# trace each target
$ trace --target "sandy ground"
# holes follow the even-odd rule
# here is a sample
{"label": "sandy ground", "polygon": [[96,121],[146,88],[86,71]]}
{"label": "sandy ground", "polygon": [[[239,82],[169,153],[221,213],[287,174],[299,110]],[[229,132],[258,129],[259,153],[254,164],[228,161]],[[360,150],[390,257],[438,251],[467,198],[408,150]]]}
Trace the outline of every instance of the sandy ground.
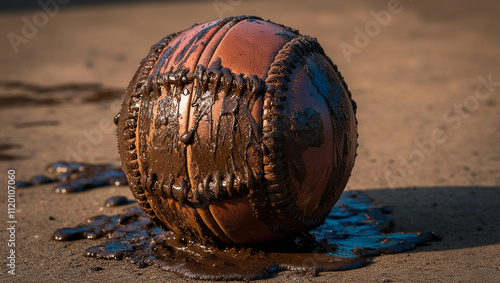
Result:
{"label": "sandy ground", "polygon": [[[316,1],[306,4],[302,1],[221,1],[164,2],[88,5],[61,5],[53,15],[45,16],[41,7],[0,11],[0,75],[1,85],[0,182],[3,188],[0,192],[1,282],[55,282],[78,281],[152,282],[183,281],[183,279],[154,267],[140,269],[126,262],[98,260],[81,256],[83,251],[92,244],[87,241],[63,243],[50,240],[54,229],[75,225],[96,214],[118,214],[123,208],[103,208],[103,202],[108,197],[120,194],[131,196],[127,187],[111,187],[70,195],[54,194],[53,184],[16,191],[16,277],[7,274],[6,258],[9,254],[7,238],[7,169],[15,169],[17,181],[44,172],[45,165],[54,161],[76,158],[89,162],[119,163],[114,130],[109,124],[119,105],[119,97],[90,103],[81,100],[72,89],[38,94],[27,88],[12,87],[8,82],[20,81],[45,86],[94,83],[119,91],[126,87],[141,58],[148,52],[149,47],[165,35],[220,16],[247,14],[256,15],[299,29],[302,33],[316,37],[344,75],[358,105],[359,137],[358,157],[347,190],[361,190],[392,207],[396,231],[409,232],[432,230],[445,237],[442,241],[405,253],[376,257],[368,267],[342,272],[324,272],[313,278],[291,272],[283,272],[267,281],[316,281],[397,282],[401,281],[500,282],[500,145],[500,29],[498,1],[477,1],[458,4],[454,1],[422,2],[403,1],[395,4],[391,1],[354,2]],[[39,24],[35,31],[24,27],[23,19]],[[11,44],[8,33],[14,33],[21,42]]]}

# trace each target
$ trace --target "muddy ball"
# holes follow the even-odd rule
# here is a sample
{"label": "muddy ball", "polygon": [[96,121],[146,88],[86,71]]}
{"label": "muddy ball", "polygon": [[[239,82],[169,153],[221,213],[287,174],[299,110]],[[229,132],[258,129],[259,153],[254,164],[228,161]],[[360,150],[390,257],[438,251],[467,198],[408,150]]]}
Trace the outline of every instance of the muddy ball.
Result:
{"label": "muddy ball", "polygon": [[154,222],[175,232],[179,237],[204,244],[227,245],[245,245],[263,242],[289,236],[312,229],[322,224],[346,185],[355,161],[357,143],[356,106],[340,73],[314,38],[302,35],[296,30],[254,17],[240,16],[211,21],[165,37],[151,48],[150,52],[141,62],[124,96],[120,112],[117,116],[119,150],[123,167],[131,189],[141,208]]}

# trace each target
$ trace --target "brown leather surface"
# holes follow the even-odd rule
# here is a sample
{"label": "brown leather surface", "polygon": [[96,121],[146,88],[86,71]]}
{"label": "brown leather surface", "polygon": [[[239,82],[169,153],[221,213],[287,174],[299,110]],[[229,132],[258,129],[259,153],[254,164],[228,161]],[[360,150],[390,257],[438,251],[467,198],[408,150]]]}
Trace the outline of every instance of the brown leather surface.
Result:
{"label": "brown leather surface", "polygon": [[[218,240],[230,245],[232,243],[218,227],[206,208],[200,209],[187,204],[181,204],[171,199],[160,197],[157,195],[151,195],[150,198],[157,216],[161,221],[178,234],[184,235],[188,234],[192,238],[203,241],[211,233],[207,233],[205,225],[210,228],[210,232],[214,234]],[[188,67],[192,73],[197,65],[200,54],[221,25],[221,20],[216,20],[195,26],[181,33],[170,42],[168,46],[164,49],[155,67],[151,71],[150,76],[166,73],[172,70],[181,70]],[[182,135],[188,128],[189,113],[192,95],[181,95],[178,104],[178,136]],[[162,158],[159,156],[149,156],[149,159],[161,158],[154,164],[160,165],[154,170],[160,174],[169,174],[168,169],[162,166],[163,164],[178,163],[185,164],[186,160],[185,152],[182,156],[175,155]],[[193,85],[187,85],[185,88],[188,93],[192,93]],[[158,113],[159,100],[154,104],[155,112],[155,117]],[[166,99],[166,91],[158,100]],[[181,151],[185,151],[180,144],[176,146]],[[163,105],[163,107],[170,107],[170,105]],[[173,92],[180,91],[185,90],[173,90]],[[143,172],[143,174],[151,174],[148,172]],[[156,134],[150,132],[150,136]],[[160,151],[168,151],[160,148]],[[176,85],[171,87],[178,88]],[[155,120],[154,117],[150,120]],[[171,142],[167,140],[166,143]]]}
{"label": "brown leather surface", "polygon": [[[287,109],[290,113],[290,115],[301,108],[311,108],[320,113],[321,119],[323,125],[324,141],[320,147],[308,147],[298,158],[303,158],[305,172],[305,176],[302,181],[296,176],[292,177],[293,181],[296,201],[302,212],[309,217],[317,217],[325,213],[324,211],[317,211],[319,202],[323,195],[325,190],[330,189],[327,185],[334,166],[333,157],[334,159],[333,127],[328,108],[323,98],[312,83],[304,68],[300,67],[291,77],[292,87],[287,93]],[[337,200],[332,199],[333,203]]]}
{"label": "brown leather surface", "polygon": [[[220,42],[210,60],[209,65],[219,60],[222,66],[229,69],[235,74],[241,73],[248,75],[254,74],[259,76],[264,79],[269,67],[277,53],[287,41],[275,34],[286,30],[282,27],[262,20],[243,20],[235,25],[228,31]],[[223,231],[234,241],[238,243],[249,243],[272,239],[279,236],[271,231],[261,220],[257,219],[251,209],[250,202],[245,197],[236,202],[232,200],[233,205],[220,204],[216,203],[210,206],[210,211]],[[252,116],[256,123],[261,127],[262,115],[262,100],[260,99],[253,109]],[[214,104],[212,109],[214,117],[217,117],[221,107],[221,100],[217,100]],[[215,118],[213,122],[215,127],[217,121]],[[188,148],[188,156],[191,151]],[[239,206],[234,206],[235,202]]]}
{"label": "brown leather surface", "polygon": [[262,78],[265,78],[270,65],[281,48],[288,40],[278,35],[280,32],[284,32],[287,30],[281,26],[265,21],[252,19],[242,21],[232,27],[219,44],[212,57],[212,62],[219,57],[223,66],[229,68],[236,74],[241,73],[248,75],[254,74]]}

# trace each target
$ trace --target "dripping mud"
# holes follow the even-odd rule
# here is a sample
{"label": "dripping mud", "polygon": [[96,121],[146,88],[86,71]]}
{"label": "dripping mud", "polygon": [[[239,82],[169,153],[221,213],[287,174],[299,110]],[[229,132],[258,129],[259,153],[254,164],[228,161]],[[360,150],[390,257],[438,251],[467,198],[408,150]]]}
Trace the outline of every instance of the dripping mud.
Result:
{"label": "dripping mud", "polygon": [[[401,233],[391,231],[392,219],[388,216],[390,212],[386,206],[359,192],[344,192],[322,226],[293,238],[250,247],[239,247],[225,248],[204,246],[189,242],[177,237],[174,233],[155,226],[137,206],[128,207],[123,213],[111,216],[100,215],[92,217],[79,226],[59,229],[51,235],[55,241],[72,241],[86,239],[91,239],[97,241],[84,251],[85,256],[103,259],[126,260],[143,267],[153,265],[187,278],[219,280],[242,280],[261,279],[283,270],[290,270],[315,275],[322,271],[338,271],[358,268],[369,264],[371,256],[403,252],[439,239],[433,232]],[[61,188],[69,188],[65,192],[79,192],[87,189],[114,184],[127,184],[118,166],[59,162],[50,164],[47,170],[58,177],[53,178],[42,175],[36,176],[26,184],[31,185],[58,182],[55,192],[63,192]],[[117,196],[106,200],[105,206],[123,205],[131,202],[124,197]]]}

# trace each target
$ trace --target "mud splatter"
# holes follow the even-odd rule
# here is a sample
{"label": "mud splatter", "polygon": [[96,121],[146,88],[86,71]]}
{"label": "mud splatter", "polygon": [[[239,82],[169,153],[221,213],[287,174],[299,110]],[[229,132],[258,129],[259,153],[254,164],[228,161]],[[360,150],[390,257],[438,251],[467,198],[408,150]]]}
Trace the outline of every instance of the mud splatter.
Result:
{"label": "mud splatter", "polygon": [[236,247],[221,249],[199,245],[177,238],[175,234],[155,226],[138,207],[129,208],[124,214],[109,216],[102,215],[93,217],[78,227],[58,229],[53,235],[54,240],[62,241],[107,238],[104,243],[88,248],[85,252],[85,256],[108,259],[123,259],[142,266],[155,265],[163,269],[188,278],[219,280],[248,280],[265,278],[282,270],[302,271],[314,275],[321,271],[338,271],[362,267],[370,262],[370,257],[382,254],[397,253],[410,250],[421,244],[440,239],[437,235],[431,232],[411,233],[403,233],[391,232],[392,223],[387,207],[360,193],[352,192],[345,192],[327,218],[325,224],[296,238],[250,247]]}
{"label": "mud splatter", "polygon": [[29,186],[51,183],[58,183],[55,189],[55,193],[72,193],[79,192],[99,187],[113,185],[119,186],[127,184],[127,180],[120,166],[109,164],[98,164],[98,165],[83,163],[56,162],[48,165],[46,170],[54,177],[48,177],[44,175],[35,176],[29,181],[19,181],[17,184],[18,187],[31,187]]}
{"label": "mud splatter", "polygon": [[106,207],[110,207],[121,206],[132,202],[134,201],[129,202],[129,200],[124,196],[116,196],[105,199],[107,200],[103,203]]}

